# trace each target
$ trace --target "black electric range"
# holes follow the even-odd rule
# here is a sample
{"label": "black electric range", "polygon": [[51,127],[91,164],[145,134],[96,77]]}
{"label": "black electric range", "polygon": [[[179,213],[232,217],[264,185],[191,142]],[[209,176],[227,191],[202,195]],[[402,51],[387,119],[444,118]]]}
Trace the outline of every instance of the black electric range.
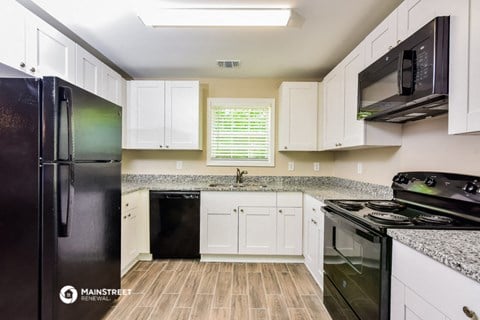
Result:
{"label": "black electric range", "polygon": [[325,214],[324,271],[324,302],[332,317],[337,320],[386,320],[390,318],[390,286],[391,238],[387,236],[387,230],[392,228],[413,229],[425,229],[480,230],[480,177],[448,173],[430,172],[403,172],[394,176],[392,184],[393,200],[327,200],[322,210]]}

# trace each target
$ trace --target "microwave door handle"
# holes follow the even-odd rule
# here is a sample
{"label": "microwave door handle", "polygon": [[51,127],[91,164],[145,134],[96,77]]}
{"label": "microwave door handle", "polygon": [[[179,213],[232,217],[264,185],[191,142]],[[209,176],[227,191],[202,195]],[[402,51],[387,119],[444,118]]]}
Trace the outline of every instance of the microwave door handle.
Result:
{"label": "microwave door handle", "polygon": [[[398,76],[397,80],[398,86],[398,94],[401,96],[405,96],[412,95],[414,91],[414,82],[415,60],[415,51],[411,50],[403,50],[399,52],[398,67]],[[406,61],[410,62],[407,67]],[[408,81],[408,83],[405,82]]]}

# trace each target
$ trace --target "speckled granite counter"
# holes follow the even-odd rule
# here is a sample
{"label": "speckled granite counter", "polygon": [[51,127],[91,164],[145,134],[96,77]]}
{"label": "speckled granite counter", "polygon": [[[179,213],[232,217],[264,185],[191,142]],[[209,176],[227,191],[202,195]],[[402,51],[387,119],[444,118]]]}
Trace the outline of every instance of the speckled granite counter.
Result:
{"label": "speckled granite counter", "polygon": [[430,257],[435,260],[444,264],[468,277],[480,282],[480,231],[430,230],[417,230],[389,229],[387,234],[394,239]]}
{"label": "speckled granite counter", "polygon": [[[259,191],[266,192],[270,191],[277,192],[304,192],[319,200],[332,199],[392,199],[392,190],[388,187],[332,177],[287,177],[251,176],[246,178],[245,186],[239,187],[232,187],[233,183],[233,176],[195,176],[187,175],[183,176],[165,175],[124,175],[122,183],[122,194],[128,193],[144,189],[153,190],[224,191]],[[212,187],[211,184],[221,184]]]}

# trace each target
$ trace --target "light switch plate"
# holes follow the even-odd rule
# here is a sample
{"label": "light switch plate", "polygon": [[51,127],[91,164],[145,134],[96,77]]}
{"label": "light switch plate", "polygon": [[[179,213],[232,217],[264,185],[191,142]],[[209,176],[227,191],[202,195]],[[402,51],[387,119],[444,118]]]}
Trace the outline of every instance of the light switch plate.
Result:
{"label": "light switch plate", "polygon": [[320,163],[318,162],[314,162],[313,165],[313,170],[315,171],[319,171],[320,169]]}
{"label": "light switch plate", "polygon": [[292,162],[288,162],[288,171],[294,171],[295,169],[295,165],[293,161]]}
{"label": "light switch plate", "polygon": [[357,165],[357,172],[358,174],[362,174],[363,172],[363,164],[362,162],[358,162]]}
{"label": "light switch plate", "polygon": [[177,170],[181,170],[183,167],[183,161],[176,161],[176,168]]}

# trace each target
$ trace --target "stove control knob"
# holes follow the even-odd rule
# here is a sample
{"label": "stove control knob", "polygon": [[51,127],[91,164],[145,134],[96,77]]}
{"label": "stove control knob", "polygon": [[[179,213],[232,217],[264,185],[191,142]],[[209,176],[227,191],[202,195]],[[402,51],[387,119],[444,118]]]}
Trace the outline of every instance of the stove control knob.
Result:
{"label": "stove control knob", "polygon": [[429,187],[434,187],[436,184],[437,183],[434,177],[427,177],[425,180],[425,184]]}
{"label": "stove control knob", "polygon": [[479,188],[476,184],[472,182],[468,182],[463,188],[465,192],[473,194],[476,194]]}
{"label": "stove control knob", "polygon": [[397,183],[404,184],[408,184],[410,182],[409,178],[405,175],[401,174],[398,174],[394,176],[392,180]]}

